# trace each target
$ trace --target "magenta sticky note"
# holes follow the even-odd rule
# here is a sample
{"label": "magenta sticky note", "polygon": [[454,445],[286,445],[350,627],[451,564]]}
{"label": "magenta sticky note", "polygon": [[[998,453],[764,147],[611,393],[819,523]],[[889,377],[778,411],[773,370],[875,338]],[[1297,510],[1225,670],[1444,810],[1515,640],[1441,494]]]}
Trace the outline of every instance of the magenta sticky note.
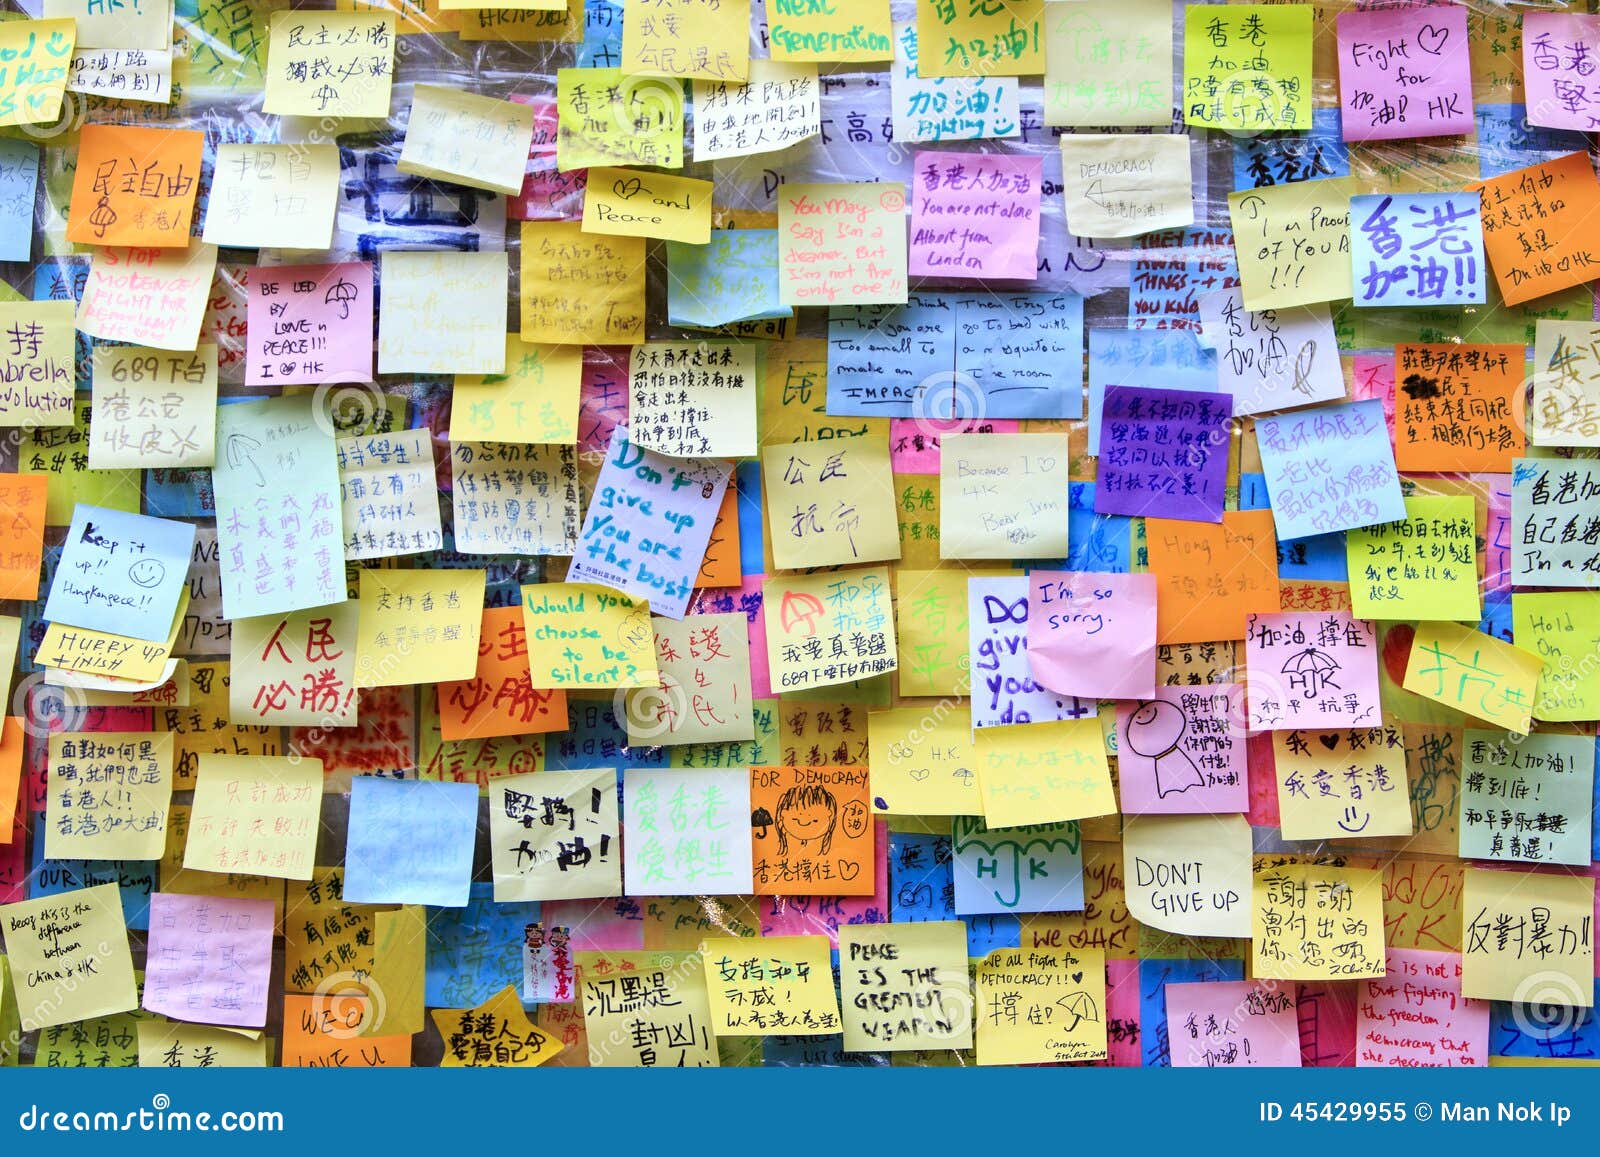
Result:
{"label": "magenta sticky note", "polygon": [[1117,754],[1121,806],[1125,814],[1174,814],[1243,813],[1250,807],[1246,729],[1243,717],[1243,687],[1237,683],[1188,686],[1161,686],[1150,698],[1117,703]]}
{"label": "magenta sticky note", "polygon": [[1600,16],[1583,13],[1555,12],[1528,12],[1523,15],[1522,39],[1527,120],[1531,125],[1585,131],[1600,129]]}
{"label": "magenta sticky note", "polygon": [[1209,981],[1165,985],[1171,1065],[1176,1068],[1301,1067],[1301,1056],[1295,987],[1275,982],[1249,981]]}
{"label": "magenta sticky note", "polygon": [[1055,692],[1087,698],[1116,699],[1148,698],[1155,693],[1156,663],[1156,576],[1152,574],[1119,574],[1080,572],[1033,571],[1030,578],[1027,654],[1034,681]]}
{"label": "magenta sticky note", "polygon": [[1358,981],[1357,1067],[1483,1067],[1487,1066],[1491,1002],[1463,998],[1461,953],[1390,948],[1387,952],[1385,977]]}
{"label": "magenta sticky note", "polygon": [[1371,621],[1353,618],[1348,611],[1253,614],[1247,618],[1246,661],[1250,729],[1263,730],[1368,728],[1382,725],[1376,629]]}
{"label": "magenta sticky note", "polygon": [[364,261],[333,264],[253,267],[249,270],[246,385],[252,386],[371,383],[372,379],[374,292],[372,266]]}
{"label": "magenta sticky note", "polygon": [[912,211],[909,271],[912,275],[957,279],[1036,279],[1038,268],[1042,158],[1011,155],[934,152],[918,152],[912,179]]}
{"label": "magenta sticky note", "polygon": [[1458,5],[1341,13],[1337,18],[1338,59],[1342,133],[1346,141],[1400,139],[1465,134],[1475,129],[1466,10]]}

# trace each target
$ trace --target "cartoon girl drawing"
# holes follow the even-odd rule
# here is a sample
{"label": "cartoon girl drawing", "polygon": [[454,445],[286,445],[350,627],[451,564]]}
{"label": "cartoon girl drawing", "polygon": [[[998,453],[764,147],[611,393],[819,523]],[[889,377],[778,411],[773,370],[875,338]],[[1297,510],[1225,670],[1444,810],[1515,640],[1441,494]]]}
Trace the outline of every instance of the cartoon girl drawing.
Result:
{"label": "cartoon girl drawing", "polygon": [[1176,704],[1160,700],[1140,701],[1128,719],[1125,740],[1128,750],[1150,761],[1155,780],[1158,798],[1186,791],[1193,787],[1204,787],[1207,781],[1187,752],[1180,745],[1187,728],[1187,721],[1182,709]]}
{"label": "cartoon girl drawing", "polygon": [[792,838],[797,843],[796,854],[803,853],[824,857],[829,851],[833,834],[838,822],[839,810],[835,796],[825,788],[817,785],[796,785],[785,791],[778,801],[775,811],[775,824],[778,836],[778,858],[790,857],[789,842]]}

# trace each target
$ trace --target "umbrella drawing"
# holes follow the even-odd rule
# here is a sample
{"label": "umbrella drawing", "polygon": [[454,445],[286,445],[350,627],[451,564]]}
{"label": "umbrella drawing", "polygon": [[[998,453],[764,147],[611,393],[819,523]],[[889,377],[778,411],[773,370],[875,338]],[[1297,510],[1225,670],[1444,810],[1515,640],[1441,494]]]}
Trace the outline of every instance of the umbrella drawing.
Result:
{"label": "umbrella drawing", "polygon": [[756,838],[765,838],[769,829],[774,822],[772,815],[764,808],[758,808],[752,813],[751,822],[753,828],[760,828]]}
{"label": "umbrella drawing", "polygon": [[1301,690],[1307,698],[1315,698],[1327,688],[1338,689],[1339,686],[1333,677],[1341,668],[1337,661],[1315,647],[1308,647],[1291,655],[1280,670],[1287,677],[1290,691]]}
{"label": "umbrella drawing", "polygon": [[1072,1032],[1083,1020],[1098,1023],[1101,1019],[1098,1007],[1094,999],[1088,992],[1080,990],[1066,994],[1055,1002],[1073,1019],[1070,1024],[1065,1025],[1065,1031]]}
{"label": "umbrella drawing", "polygon": [[266,484],[264,475],[254,458],[254,453],[261,448],[261,443],[251,436],[239,433],[229,433],[225,443],[225,456],[230,468],[237,469],[247,465],[255,472],[258,487],[264,488]]}
{"label": "umbrella drawing", "polygon": [[349,303],[358,297],[358,291],[354,285],[341,277],[325,292],[324,304],[340,304],[340,319],[349,319]]}

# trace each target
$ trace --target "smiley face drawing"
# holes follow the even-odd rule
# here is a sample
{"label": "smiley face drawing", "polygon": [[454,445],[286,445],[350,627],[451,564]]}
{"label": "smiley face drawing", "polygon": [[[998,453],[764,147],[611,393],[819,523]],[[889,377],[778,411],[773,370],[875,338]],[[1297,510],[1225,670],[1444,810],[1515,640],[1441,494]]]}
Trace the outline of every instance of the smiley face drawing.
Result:
{"label": "smiley face drawing", "polygon": [[136,560],[130,567],[128,573],[130,581],[140,588],[149,589],[159,586],[166,576],[166,567],[161,561],[151,558]]}
{"label": "smiley face drawing", "polygon": [[825,788],[814,785],[798,785],[788,789],[780,798],[775,809],[775,824],[778,835],[778,854],[780,858],[790,856],[789,843],[793,839],[797,844],[796,853],[803,851],[817,855],[827,855],[839,817],[837,798]]}

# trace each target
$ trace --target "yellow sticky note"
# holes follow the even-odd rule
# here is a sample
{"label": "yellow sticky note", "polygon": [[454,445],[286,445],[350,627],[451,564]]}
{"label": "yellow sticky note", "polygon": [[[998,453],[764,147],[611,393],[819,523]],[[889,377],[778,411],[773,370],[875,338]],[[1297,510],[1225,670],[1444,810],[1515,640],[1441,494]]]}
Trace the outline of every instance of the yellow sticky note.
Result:
{"label": "yellow sticky note", "polygon": [[1068,509],[1069,437],[1065,434],[1026,433],[1012,434],[959,433],[941,437],[940,474],[940,558],[947,559],[1059,558],[1068,553]]}
{"label": "yellow sticky note", "polygon": [[896,668],[896,647],[887,567],[877,567],[858,570],[771,578],[763,586],[770,679],[775,690],[787,692],[851,682],[886,673]]}
{"label": "yellow sticky note", "polygon": [[1521,1004],[1550,1004],[1573,1008],[1591,1008],[1594,1002],[1594,954],[1593,925],[1595,881],[1588,877],[1468,868],[1463,871],[1462,929],[1462,994],[1469,998],[1512,1001]]}
{"label": "yellow sticky note", "polygon": [[49,801],[45,840],[46,859],[160,860],[165,852],[167,818],[173,789],[174,743],[171,734],[122,732],[58,733],[49,736]]}
{"label": "yellow sticky note", "polygon": [[388,117],[394,68],[395,16],[383,13],[288,10],[272,13],[267,61],[264,111],[270,114],[324,117]]}
{"label": "yellow sticky note", "polygon": [[973,998],[968,972],[967,925],[961,920],[847,925],[839,927],[838,942],[845,1050],[852,1052],[902,1051],[920,1049],[964,1049],[972,1046]]}
{"label": "yellow sticky note", "polygon": [[217,147],[215,171],[202,237],[207,243],[234,248],[278,247],[296,249],[327,249],[332,241],[339,177],[339,153],[334,144],[222,144]]}
{"label": "yellow sticky note", "polygon": [[665,174],[615,168],[591,168],[588,175],[581,228],[584,232],[663,239],[701,245],[710,242],[713,182]]}
{"label": "yellow sticky note", "polygon": [[1380,872],[1374,869],[1329,867],[1308,863],[1275,864],[1267,857],[1258,857],[1254,870],[1251,896],[1253,953],[1252,974],[1257,979],[1303,980],[1336,980],[1383,977],[1386,972],[1383,894]]}
{"label": "yellow sticky note", "polygon": [[171,4],[163,3],[106,6],[91,0],[43,0],[43,15],[52,20],[74,19],[76,26],[76,49],[132,49],[160,52],[171,48],[173,40],[173,13]]}
{"label": "yellow sticky note", "polygon": [[201,755],[183,865],[187,869],[221,873],[246,874],[296,880],[312,879],[323,789],[323,764],[320,759],[300,757],[270,758],[253,756]]}
{"label": "yellow sticky note", "polygon": [[646,279],[646,242],[641,238],[613,237],[584,233],[579,222],[524,222],[521,230],[520,283],[520,335],[523,341],[563,345],[583,344],[635,345],[645,341]]}
{"label": "yellow sticky note", "polygon": [[359,606],[354,600],[325,607],[231,620],[230,641],[231,666],[228,693],[228,715],[238,724],[319,726],[323,728],[354,727],[359,720],[354,675]]}
{"label": "yellow sticky note", "polygon": [[1105,954],[1100,948],[997,948],[976,965],[977,1014],[976,1019],[977,1064],[984,1065],[1031,1064],[1098,1060],[1107,1056],[1107,1030]]}
{"label": "yellow sticky note", "polygon": [[1173,109],[1173,6],[1166,0],[1125,0],[1111,5],[1067,4],[1046,5],[1045,24],[1047,46],[1043,91],[1044,124],[1081,127],[1171,126]]}
{"label": "yellow sticky note", "polygon": [[115,882],[0,907],[0,932],[4,938],[24,1032],[134,1009],[138,1001],[119,887]]}
{"label": "yellow sticky note", "polygon": [[765,447],[762,456],[767,518],[775,567],[784,570],[900,559],[901,551],[888,440],[881,435],[865,435]]}
{"label": "yellow sticky note", "polygon": [[768,37],[772,59],[780,61],[818,62],[871,62],[893,60],[892,26],[889,0],[769,0],[767,5]]}
{"label": "yellow sticky note", "polygon": [[1477,623],[1480,611],[1473,497],[1469,496],[1418,496],[1405,499],[1407,519],[1346,531],[1346,549],[1353,617],[1383,620],[1434,619]]}
{"label": "yellow sticky note", "polygon": [[[719,1067],[718,1041],[711,1033],[712,1015],[708,998],[706,976],[698,953],[687,951],[604,952],[576,953],[589,1064],[593,1067],[622,1068],[655,1067]],[[643,1008],[631,996],[636,986],[660,995]],[[663,898],[663,906],[677,902]]]}
{"label": "yellow sticky note", "polygon": [[485,96],[449,86],[420,84],[414,86],[414,97],[398,167],[400,171],[512,195],[521,190],[533,136],[534,106]]}
{"label": "yellow sticky note", "polygon": [[212,465],[215,460],[215,420],[218,368],[217,345],[206,342],[193,351],[170,351],[134,346],[96,346],[93,357],[92,406],[93,423],[88,459],[91,470],[195,467]]}
{"label": "yellow sticky note", "polygon": [[[1353,286],[1349,239],[1349,198],[1359,190],[1349,177],[1286,183],[1227,195],[1245,307],[1252,311],[1339,300],[1353,296]],[[1230,5],[1229,13],[1242,10]]]}
{"label": "yellow sticky note", "polygon": [[1276,731],[1272,733],[1282,836],[1288,840],[1341,839],[1412,835],[1413,827],[1403,736],[1398,728],[1383,726],[1368,729]]}
{"label": "yellow sticky note", "polygon": [[901,664],[898,677],[901,696],[967,695],[971,682],[968,637],[968,570],[954,567],[945,570],[897,570],[896,608]]}
{"label": "yellow sticky note", "polygon": [[524,341],[519,334],[507,334],[505,368],[503,374],[457,374],[454,382],[450,435],[452,441],[495,441],[525,444],[575,444],[583,364],[581,347]]}
{"label": "yellow sticky note", "polygon": [[373,913],[373,970],[368,979],[370,991],[382,995],[377,1015],[371,1023],[363,1025],[363,1036],[410,1035],[424,1030],[424,1003],[427,936],[426,909],[413,905]]}
{"label": "yellow sticky note", "polygon": [[399,252],[390,250],[382,253],[378,351],[380,373],[500,374],[505,368],[506,306],[509,266],[505,252]]}
{"label": "yellow sticky note", "polygon": [[574,169],[620,165],[677,168],[683,165],[684,97],[681,82],[645,76],[627,76],[618,68],[565,68],[557,70],[557,97],[558,105],[557,164],[562,173]]}
{"label": "yellow sticky note", "polygon": [[1538,655],[1460,624],[1430,621],[1417,624],[1403,683],[1405,689],[1506,730],[1524,735],[1529,731],[1538,682],[1544,664]]}
{"label": "yellow sticky note", "polygon": [[73,402],[71,427],[36,427],[22,431],[18,453],[18,472],[41,475],[47,482],[45,521],[47,526],[68,526],[78,503],[136,513],[142,509],[141,472],[133,469],[99,470],[90,468],[87,455],[68,449],[91,444],[90,418],[91,400],[80,398]]}
{"label": "yellow sticky note", "polygon": [[0,126],[40,124],[52,124],[59,118],[77,33],[75,19],[15,20],[0,23],[0,59],[9,63],[0,78]]}
{"label": "yellow sticky note", "polygon": [[1092,714],[1079,719],[978,728],[974,740],[985,822],[991,828],[1006,828],[1038,823],[1056,823],[1118,813],[1099,719]]}
{"label": "yellow sticky note", "polygon": [[1600,665],[1584,660],[1600,650],[1600,592],[1565,591],[1561,592],[1521,592],[1511,596],[1515,644],[1522,649],[1539,655],[1543,663],[1533,713],[1535,718],[1548,721],[1578,721],[1600,719]]}
{"label": "yellow sticky note", "polygon": [[217,246],[201,242],[182,249],[99,248],[94,255],[79,306],[77,329],[97,338],[171,350],[195,351],[211,293],[216,267]]}
{"label": "yellow sticky note", "polygon": [[143,640],[54,623],[49,625],[35,658],[38,665],[141,682],[164,680],[169,673],[166,668],[188,608],[189,591],[186,586],[180,594],[178,607],[169,636],[164,642]]}
{"label": "yellow sticky note", "polygon": [[875,812],[902,815],[978,815],[984,810],[977,779],[978,763],[969,714],[963,707],[937,703],[928,707],[901,707],[868,715],[868,754],[871,798]]}
{"label": "yellow sticky note", "polygon": [[727,937],[705,939],[700,947],[712,1020],[712,1031],[718,1036],[834,1035],[841,1031],[840,1009],[833,981],[830,944],[826,935],[749,938]]}
{"label": "yellow sticky note", "polygon": [[1253,133],[1275,130],[1306,130],[1312,127],[1311,97],[1313,13],[1312,5],[1260,5],[1232,4],[1224,6],[1194,5],[1185,12],[1183,108],[1186,124],[1202,127],[1243,130]]}
{"label": "yellow sticky note", "polygon": [[659,686],[654,633],[648,606],[614,590],[590,584],[550,583],[523,586],[522,605],[528,647],[531,685],[536,688],[606,688]]}
{"label": "yellow sticky note", "polygon": [[1043,29],[1046,0],[985,0],[980,4],[964,0],[917,0],[918,75],[922,77],[970,76],[1018,76],[1043,74],[1045,66]]}
{"label": "yellow sticky note", "polygon": [[784,184],[778,192],[779,226],[780,301],[786,305],[905,304],[908,293],[904,186],[896,182]]}
{"label": "yellow sticky note", "polygon": [[490,999],[472,1009],[437,1009],[429,1012],[445,1045],[441,1067],[509,1067],[532,1068],[545,1064],[565,1048],[561,1042],[541,1030],[529,1020],[515,987],[507,986]]}
{"label": "yellow sticky note", "polygon": [[636,9],[632,19],[624,20],[622,48],[622,70],[625,74],[707,80],[745,79],[748,75],[751,17],[749,0],[655,0],[646,8]]}
{"label": "yellow sticky note", "polygon": [[0,397],[0,426],[69,426],[73,425],[75,315],[72,301],[0,303],[0,382],[6,387]]}
{"label": "yellow sticky note", "polygon": [[266,1036],[251,1037],[225,1028],[153,1018],[137,1022],[139,1068],[268,1068]]}
{"label": "yellow sticky note", "polygon": [[1131,815],[1123,820],[1123,886],[1128,914],[1143,925],[1181,935],[1247,938],[1251,935],[1252,841],[1251,827],[1242,815]]}
{"label": "yellow sticky note", "polygon": [[472,678],[476,670],[486,581],[485,570],[367,570],[361,572],[356,678],[357,687],[402,686]]}

